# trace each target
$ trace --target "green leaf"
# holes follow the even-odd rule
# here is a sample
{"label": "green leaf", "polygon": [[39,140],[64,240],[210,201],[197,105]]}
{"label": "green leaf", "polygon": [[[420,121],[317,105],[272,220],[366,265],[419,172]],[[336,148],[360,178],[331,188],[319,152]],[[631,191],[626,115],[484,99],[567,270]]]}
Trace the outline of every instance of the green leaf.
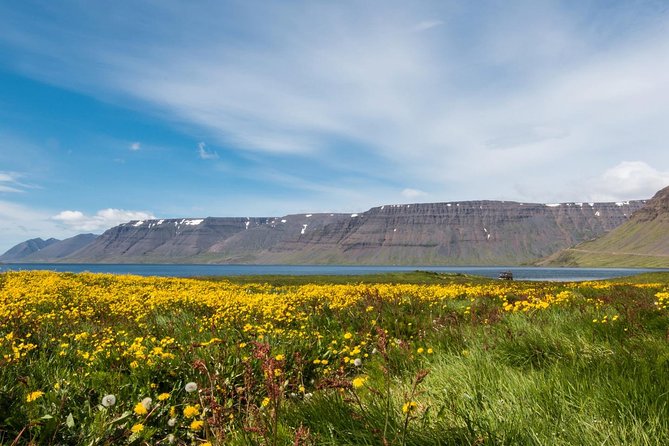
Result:
{"label": "green leaf", "polygon": [[47,414],[47,415],[42,416],[40,419],[44,420],[48,420],[53,419],[53,416]]}
{"label": "green leaf", "polygon": [[75,424],[72,413],[69,413],[66,419],[66,424],[68,428],[72,428],[76,425]]}

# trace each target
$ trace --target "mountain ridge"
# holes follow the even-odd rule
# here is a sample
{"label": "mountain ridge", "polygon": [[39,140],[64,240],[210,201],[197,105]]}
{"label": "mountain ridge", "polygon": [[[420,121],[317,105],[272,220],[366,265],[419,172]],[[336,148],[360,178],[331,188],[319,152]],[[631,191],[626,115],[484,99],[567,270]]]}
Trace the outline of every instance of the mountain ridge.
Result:
{"label": "mountain ridge", "polygon": [[116,226],[75,250],[60,249],[60,256],[52,259],[40,257],[42,262],[98,263],[237,263],[268,264],[490,265],[510,265],[529,264],[575,244],[598,237],[624,223],[645,204],[645,200],[599,203],[567,203],[545,204],[504,201],[479,200],[455,202],[402,204],[378,206],[361,213],[330,213],[294,214],[281,217],[219,217],[137,220]]}
{"label": "mountain ridge", "polygon": [[537,263],[543,266],[610,266],[633,267],[669,267],[669,186],[658,192],[639,210],[626,222],[618,227],[594,240],[584,242],[560,251]]}

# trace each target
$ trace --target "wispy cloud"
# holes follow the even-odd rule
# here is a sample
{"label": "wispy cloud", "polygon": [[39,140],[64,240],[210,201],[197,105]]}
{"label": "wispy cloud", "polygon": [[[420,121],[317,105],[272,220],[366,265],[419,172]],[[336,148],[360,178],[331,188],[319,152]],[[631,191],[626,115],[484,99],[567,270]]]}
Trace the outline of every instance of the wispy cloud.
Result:
{"label": "wispy cloud", "polygon": [[415,25],[414,25],[412,29],[417,32],[419,32],[427,30],[444,24],[444,22],[440,20],[427,20],[419,22]]}
{"label": "wispy cloud", "polygon": [[407,188],[402,190],[401,195],[406,198],[409,199],[415,199],[426,196],[428,194],[427,193],[421,190],[409,188]]}
{"label": "wispy cloud", "polygon": [[199,144],[198,142],[198,155],[200,159],[206,160],[217,159],[219,158],[218,154],[214,151],[210,151],[206,149],[206,145],[204,142],[200,142]]}
{"label": "wispy cloud", "polygon": [[24,192],[26,187],[29,187],[18,180],[21,176],[20,174],[13,172],[0,172],[0,193],[17,193]]}
{"label": "wispy cloud", "polygon": [[49,215],[46,211],[37,210],[21,204],[9,201],[0,200],[0,253],[5,251],[15,244],[28,239],[40,236],[50,236],[57,237],[61,235],[62,231],[58,230],[49,219]]}
{"label": "wispy cloud", "polygon": [[[351,143],[374,159],[383,160],[402,173],[404,182],[443,199],[543,197],[547,201],[578,200],[571,185],[630,158],[669,170],[668,140],[669,90],[665,75],[669,70],[668,15],[651,4],[625,3],[597,10],[597,2],[585,2],[576,8],[559,2],[520,1],[511,6],[487,3],[455,8],[443,2],[393,2],[381,9],[373,2],[363,8],[349,3],[278,2],[259,11],[255,4],[238,4],[230,14],[229,6],[213,6],[205,11],[166,1],[159,4],[138,2],[139,15],[117,7],[113,24],[103,12],[49,9],[48,19],[28,15],[17,17],[10,10],[2,39],[24,50],[21,69],[36,77],[102,98],[120,98],[138,108],[195,128],[223,148],[293,157],[311,157],[313,166],[347,161],[337,148]],[[137,35],[143,13],[160,17]],[[192,30],[177,41],[169,38],[187,22]],[[213,160],[218,154],[198,145],[198,157]],[[77,25],[66,34],[60,32],[63,23]],[[133,39],[115,39],[119,35],[133,35]],[[74,22],[64,16],[75,13]]]}
{"label": "wispy cloud", "polygon": [[129,149],[132,151],[139,151],[141,148],[141,143],[139,142],[134,142],[130,144]]}
{"label": "wispy cloud", "polygon": [[50,218],[71,230],[82,231],[102,231],[119,224],[134,220],[142,220],[155,218],[151,213],[143,211],[137,211],[109,208],[98,211],[95,215],[87,215],[80,211],[64,210]]}

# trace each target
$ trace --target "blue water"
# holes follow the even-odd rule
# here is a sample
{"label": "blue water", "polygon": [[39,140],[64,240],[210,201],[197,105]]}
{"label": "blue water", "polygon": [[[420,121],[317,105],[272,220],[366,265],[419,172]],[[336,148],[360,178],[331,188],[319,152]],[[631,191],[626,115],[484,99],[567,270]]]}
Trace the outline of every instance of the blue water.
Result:
{"label": "blue water", "polygon": [[546,268],[524,267],[458,267],[436,266],[342,266],[320,265],[240,265],[182,264],[0,264],[0,272],[12,270],[48,270],[62,272],[87,272],[173,277],[222,276],[253,275],[357,275],[418,270],[445,273],[458,273],[497,278],[501,271],[512,271],[515,280],[583,281],[628,276],[645,272],[669,271],[669,269],[599,268]]}

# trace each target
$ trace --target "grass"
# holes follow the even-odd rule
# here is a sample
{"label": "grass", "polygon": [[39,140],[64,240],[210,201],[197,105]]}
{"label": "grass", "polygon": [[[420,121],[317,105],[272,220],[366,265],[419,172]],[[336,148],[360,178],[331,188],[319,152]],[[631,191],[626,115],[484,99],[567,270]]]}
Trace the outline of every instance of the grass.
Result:
{"label": "grass", "polygon": [[[417,272],[367,276],[238,277],[230,279],[166,279],[40,272],[0,274],[0,444],[18,444],[350,445],[669,445],[669,309],[669,273],[653,273],[601,282],[578,283],[504,282],[464,276]],[[106,408],[101,404],[105,395],[114,394],[117,403]],[[190,381],[199,388],[192,393],[185,389]]]}
{"label": "grass", "polygon": [[463,284],[486,283],[494,282],[494,280],[479,276],[457,273],[442,273],[417,270],[412,272],[381,273],[375,274],[351,275],[267,275],[225,276],[208,276],[200,277],[199,280],[222,281],[227,281],[238,284],[244,284],[265,283],[275,286],[302,285],[311,284],[426,284],[451,284],[458,283]]}

